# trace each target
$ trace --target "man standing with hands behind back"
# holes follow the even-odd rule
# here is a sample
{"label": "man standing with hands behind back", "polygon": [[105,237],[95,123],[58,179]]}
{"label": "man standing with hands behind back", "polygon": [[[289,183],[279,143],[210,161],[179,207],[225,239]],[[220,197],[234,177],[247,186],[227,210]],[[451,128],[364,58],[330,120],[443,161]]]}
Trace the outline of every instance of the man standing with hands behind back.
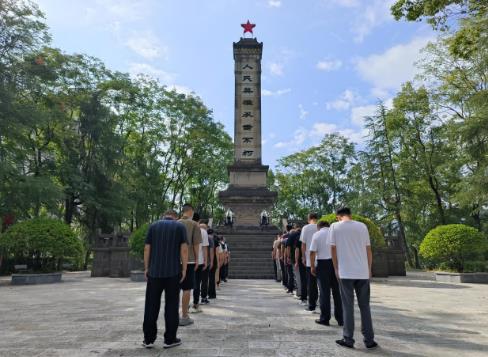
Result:
{"label": "man standing with hands behind back", "polygon": [[188,255],[188,244],[185,227],[176,221],[176,211],[170,210],[164,214],[163,219],[154,223],[150,226],[145,240],[144,257],[145,275],[147,282],[143,328],[144,334],[143,347],[152,348],[157,336],[157,322],[160,310],[162,292],[165,291],[165,307],[164,311],[165,323],[164,348],[170,348],[181,344],[181,340],[176,337],[179,323],[179,300],[180,282],[184,280],[186,276]]}
{"label": "man standing with hands behind back", "polygon": [[193,219],[194,212],[193,207],[189,204],[184,204],[182,211],[182,218],[178,221],[185,225],[189,247],[188,252],[188,267],[186,277],[181,284],[181,290],[183,290],[182,303],[182,316],[179,322],[180,326],[187,326],[192,324],[195,322],[189,316],[189,307],[191,295],[191,290],[193,289],[195,282],[195,272],[198,268],[199,250],[200,243],[202,243],[202,237],[200,227]]}
{"label": "man standing with hands behind back", "polygon": [[331,252],[334,268],[339,281],[343,310],[344,327],[343,328],[343,339],[335,341],[338,345],[349,348],[354,348],[354,291],[356,294],[361,316],[362,333],[363,333],[365,346],[370,350],[379,346],[374,340],[374,334],[370,309],[370,284],[372,261],[372,253],[368,229],[364,223],[352,220],[351,210],[346,207],[336,210],[338,222],[333,223],[330,228],[330,238]]}

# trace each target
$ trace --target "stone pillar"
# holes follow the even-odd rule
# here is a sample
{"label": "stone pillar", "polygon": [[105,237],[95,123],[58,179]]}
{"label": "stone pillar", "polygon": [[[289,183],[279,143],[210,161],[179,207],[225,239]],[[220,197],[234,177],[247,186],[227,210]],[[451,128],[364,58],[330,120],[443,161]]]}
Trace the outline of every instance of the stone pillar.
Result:
{"label": "stone pillar", "polygon": [[235,213],[235,226],[260,226],[260,213],[264,210],[270,211],[278,193],[267,190],[267,178],[268,166],[262,165],[261,120],[261,64],[263,45],[254,38],[241,38],[239,42],[233,44],[234,59],[235,93],[234,150],[235,148],[234,164],[229,167],[229,186],[226,190],[219,193],[219,197],[226,210],[230,208]]}

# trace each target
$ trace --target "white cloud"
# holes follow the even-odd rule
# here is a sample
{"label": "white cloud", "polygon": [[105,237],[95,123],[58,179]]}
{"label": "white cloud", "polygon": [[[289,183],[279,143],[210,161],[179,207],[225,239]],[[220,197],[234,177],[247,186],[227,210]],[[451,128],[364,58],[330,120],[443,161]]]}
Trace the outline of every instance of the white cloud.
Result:
{"label": "white cloud", "polygon": [[305,110],[302,104],[299,104],[298,107],[300,112],[300,116],[299,116],[301,120],[307,119],[306,118],[309,114],[309,112]]}
{"label": "white cloud", "polygon": [[355,107],[352,108],[351,113],[351,122],[356,125],[360,127],[364,126],[365,117],[371,116],[375,114],[377,109],[377,105],[370,104],[372,105],[367,105]]}
{"label": "white cloud", "polygon": [[333,0],[333,4],[334,3],[340,6],[350,8],[357,7],[360,5],[360,1],[358,0]]}
{"label": "white cloud", "polygon": [[356,94],[352,91],[348,89],[343,92],[339,98],[333,101],[330,101],[326,103],[326,109],[329,110],[335,110],[340,111],[347,110],[353,105],[361,100],[361,98]]}
{"label": "white cloud", "polygon": [[272,75],[278,76],[282,76],[284,74],[283,69],[284,71],[284,65],[280,63],[274,62],[269,64],[269,69]]}
{"label": "white cloud", "polygon": [[285,89],[282,89],[274,91],[269,90],[265,89],[262,89],[262,96],[280,96],[291,92],[292,90],[289,88]]}
{"label": "white cloud", "polygon": [[335,59],[337,60],[329,60],[325,59],[325,60],[320,61],[316,64],[316,68],[323,71],[332,71],[340,69],[342,66],[342,61]]}
{"label": "white cloud", "polygon": [[140,33],[131,35],[126,42],[126,46],[139,55],[149,60],[153,60],[159,58],[167,59],[168,55],[168,47],[163,46],[159,43],[159,39],[151,32]]}
{"label": "white cloud", "polygon": [[393,20],[390,10],[394,0],[376,0],[372,1],[368,1],[368,5],[366,7],[359,10],[359,14],[355,20],[351,30],[355,34],[354,41],[361,43],[364,39],[374,28],[379,26],[388,21]]}
{"label": "white cloud", "polygon": [[277,8],[281,7],[282,3],[282,1],[280,0],[268,0],[268,6],[271,7]]}
{"label": "white cloud", "polygon": [[130,63],[129,66],[129,72],[132,77],[139,75],[137,74],[142,74],[147,75],[151,77],[159,79],[163,84],[172,84],[174,81],[176,76],[175,74],[164,71],[146,63]]}
{"label": "white cloud", "polygon": [[195,92],[190,88],[182,85],[172,84],[167,87],[169,91],[170,90],[173,90],[179,93],[184,94],[190,96],[195,96]]}
{"label": "white cloud", "polygon": [[380,54],[374,54],[367,57],[356,60],[356,69],[359,73],[361,77],[372,84],[376,93],[380,94],[386,90],[396,90],[406,81],[413,80],[417,72],[415,63],[420,57],[420,51],[432,38],[429,37],[425,38],[415,38],[408,43],[395,45],[384,52]]}

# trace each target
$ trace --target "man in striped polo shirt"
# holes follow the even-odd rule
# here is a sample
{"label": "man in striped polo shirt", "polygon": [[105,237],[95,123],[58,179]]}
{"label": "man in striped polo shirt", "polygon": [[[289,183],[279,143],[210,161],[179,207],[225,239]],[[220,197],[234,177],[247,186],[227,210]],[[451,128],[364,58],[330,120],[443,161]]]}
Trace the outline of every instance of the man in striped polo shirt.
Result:
{"label": "man in striped polo shirt", "polygon": [[145,240],[144,257],[145,274],[147,282],[143,328],[144,336],[143,347],[152,348],[157,337],[157,321],[160,310],[162,292],[165,291],[165,323],[164,348],[170,348],[181,344],[181,340],[176,337],[179,323],[179,300],[180,282],[184,280],[187,274],[188,248],[187,232],[184,225],[176,221],[177,215],[175,211],[169,210],[164,215],[163,219],[154,223],[150,226]]}

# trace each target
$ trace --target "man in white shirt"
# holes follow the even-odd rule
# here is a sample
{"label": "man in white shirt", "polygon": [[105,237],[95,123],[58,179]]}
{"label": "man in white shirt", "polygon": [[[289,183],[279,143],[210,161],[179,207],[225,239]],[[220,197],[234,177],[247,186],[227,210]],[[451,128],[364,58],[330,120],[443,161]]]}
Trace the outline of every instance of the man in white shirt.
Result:
{"label": "man in white shirt", "polygon": [[378,346],[374,339],[374,334],[370,309],[370,284],[372,260],[372,254],[369,234],[365,224],[352,220],[351,210],[346,207],[337,210],[336,214],[339,222],[333,223],[330,228],[330,239],[332,259],[336,274],[340,281],[340,288],[343,307],[344,322],[343,333],[343,339],[335,341],[338,345],[349,348],[354,348],[354,292],[355,290],[361,315],[361,322],[365,345],[369,350]]}
{"label": "man in white shirt", "polygon": [[317,225],[318,215],[315,213],[309,213],[308,218],[308,224],[303,227],[301,232],[300,241],[302,243],[301,247],[303,263],[306,267],[307,292],[308,298],[308,307],[304,310],[314,312],[316,308],[318,296],[318,292],[317,283],[316,277],[311,274],[310,255],[310,248],[312,241],[313,234],[317,232]]}
{"label": "man in white shirt", "polygon": [[320,293],[320,311],[321,309],[320,319],[315,320],[316,323],[327,326],[330,325],[331,312],[330,295],[332,290],[334,305],[334,316],[339,326],[343,326],[342,302],[340,295],[339,287],[332,261],[329,228],[329,223],[324,221],[319,221],[317,225],[319,231],[314,234],[310,248],[311,266],[312,275],[316,276]]}
{"label": "man in white shirt", "polygon": [[[200,219],[199,223],[200,231],[201,231],[202,241],[199,245],[198,262],[198,267],[195,273],[195,284],[193,290],[193,304],[192,308],[189,312],[196,313],[202,312],[199,302],[200,302],[200,294],[201,290],[202,278],[203,271],[208,268],[208,250],[209,242],[207,230],[207,226]],[[196,213],[194,216],[194,220],[199,219],[199,217]]]}

